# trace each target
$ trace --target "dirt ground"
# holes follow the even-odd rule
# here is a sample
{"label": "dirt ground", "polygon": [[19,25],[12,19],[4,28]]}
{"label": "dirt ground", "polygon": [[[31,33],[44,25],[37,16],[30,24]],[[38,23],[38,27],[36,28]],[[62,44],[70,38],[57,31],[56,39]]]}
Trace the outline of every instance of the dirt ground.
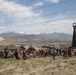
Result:
{"label": "dirt ground", "polygon": [[0,75],[76,75],[76,57],[74,56],[70,58],[69,57],[66,59],[65,60],[62,56],[58,56],[57,55],[56,60],[52,60],[52,57],[41,57],[31,58],[24,60],[16,60],[15,58],[1,59],[0,57]]}

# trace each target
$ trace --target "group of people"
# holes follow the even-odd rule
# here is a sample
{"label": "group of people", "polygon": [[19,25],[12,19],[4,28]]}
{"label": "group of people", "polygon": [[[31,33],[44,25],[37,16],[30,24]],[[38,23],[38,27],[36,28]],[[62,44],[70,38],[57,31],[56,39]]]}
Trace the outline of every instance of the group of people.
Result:
{"label": "group of people", "polygon": [[[24,47],[19,47],[21,48],[17,49],[12,50],[14,49],[9,50],[7,46],[6,49],[5,47],[3,52],[0,52],[0,57],[8,58],[11,57],[18,59],[26,59],[31,57],[42,56],[40,57],[52,56],[54,61],[56,56],[60,56],[60,55],[64,57],[65,58],[69,56],[70,57],[72,57],[74,54],[76,57],[76,48],[70,48],[72,47],[68,48],[62,48],[58,49],[54,48],[48,49],[43,49],[38,51],[33,48],[34,47],[28,47],[30,48],[26,50]],[[10,55],[9,53],[10,51]]]}
{"label": "group of people", "polygon": [[57,49],[53,48],[48,50],[41,50],[40,52],[41,56],[45,57],[49,55],[50,55],[54,58],[52,59],[55,60],[55,56],[60,56],[60,55],[64,57],[65,58],[69,57],[67,56],[72,57],[74,54],[76,57],[76,48],[70,48],[72,47],[68,48],[63,48]]}
{"label": "group of people", "polygon": [[20,48],[16,49],[9,49],[8,47],[4,48],[4,51],[0,51],[0,58],[10,58],[13,57],[11,58],[22,59],[26,59],[30,57],[36,57],[36,52],[34,48],[32,47],[28,47],[30,48],[26,50],[22,45]]}

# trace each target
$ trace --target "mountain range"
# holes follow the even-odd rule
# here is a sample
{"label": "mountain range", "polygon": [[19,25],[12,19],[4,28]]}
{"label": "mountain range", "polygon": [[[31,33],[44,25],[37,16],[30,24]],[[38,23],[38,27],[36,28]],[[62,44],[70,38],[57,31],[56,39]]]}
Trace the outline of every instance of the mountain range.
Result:
{"label": "mountain range", "polygon": [[29,34],[23,33],[23,34],[12,31],[8,31],[10,32],[2,33],[1,32],[0,37],[6,37],[4,38],[9,37],[21,36],[25,36],[29,35],[27,36],[34,35],[38,35],[36,36],[40,35],[38,36],[44,36],[55,39],[61,39],[68,40],[72,40],[72,34],[62,33],[55,33],[57,32],[51,33],[46,33],[34,34]]}
{"label": "mountain range", "polygon": [[72,40],[72,34],[63,33],[59,33],[53,32],[55,33],[41,33],[40,35],[46,36],[54,39],[59,39],[68,40]]}
{"label": "mountain range", "polygon": [[33,45],[38,44],[38,45],[41,44],[45,44],[52,43],[65,42],[70,42],[71,44],[72,38],[72,34],[58,33],[47,33],[33,34],[24,34],[13,32],[8,32],[4,33],[1,33],[0,36],[1,37],[4,39],[1,41],[0,40],[0,44],[16,44],[19,43],[17,44],[22,43],[26,44],[24,43],[29,44],[35,44]]}

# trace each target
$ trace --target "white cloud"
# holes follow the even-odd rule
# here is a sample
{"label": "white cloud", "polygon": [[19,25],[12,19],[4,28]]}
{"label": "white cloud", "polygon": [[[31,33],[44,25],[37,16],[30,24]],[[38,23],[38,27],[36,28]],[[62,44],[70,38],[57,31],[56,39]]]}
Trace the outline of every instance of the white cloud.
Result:
{"label": "white cloud", "polygon": [[51,2],[52,3],[56,3],[56,4],[60,2],[60,0],[45,0]]}
{"label": "white cloud", "polygon": [[[37,33],[42,32],[60,32],[72,34],[72,28],[73,30],[72,25],[72,23],[76,21],[76,19],[62,19],[61,21],[61,19],[48,22],[46,21],[48,20],[42,21],[40,24],[40,21],[37,21],[34,19],[32,19],[32,23],[28,25],[25,26],[24,24],[22,25],[19,26],[21,27],[15,27],[15,31],[16,30],[19,32],[23,31],[27,33],[35,33],[39,32]],[[35,20],[35,23],[34,21]],[[12,28],[13,28],[13,27],[12,26]]]}
{"label": "white cloud", "polygon": [[52,0],[52,2],[57,3],[59,3],[59,0]]}
{"label": "white cloud", "polygon": [[0,11],[4,11],[2,12],[9,15],[14,15],[16,17],[27,17],[25,18],[35,16],[37,15],[33,12],[31,7],[22,6],[19,4],[17,4],[13,2],[9,2],[5,0],[0,0]]}
{"label": "white cloud", "polygon": [[43,6],[43,2],[39,2],[33,5],[35,7]]}
{"label": "white cloud", "polygon": [[49,24],[49,28],[50,26],[52,30],[53,28],[53,32],[60,32],[72,34],[72,28],[73,30],[72,25],[72,23],[76,21],[76,19],[61,19],[63,20],[60,19],[58,20],[52,21],[47,24],[48,26]]}
{"label": "white cloud", "polygon": [[[3,15],[1,18],[0,16],[0,30],[1,28],[0,32],[4,31],[5,29],[5,31],[12,30],[17,32],[28,33],[32,33],[47,32],[59,32],[72,33],[72,23],[76,21],[76,19],[67,19],[67,16],[62,14],[62,13],[59,14],[53,18],[52,16],[49,20],[49,18],[44,18],[40,16],[42,15],[39,15],[40,13],[39,14],[34,12],[32,9],[32,7],[29,7],[23,6],[19,4],[17,4],[13,2],[9,2],[5,0],[0,0],[0,11],[2,11]],[[41,3],[39,4],[34,5],[36,6],[44,5]],[[59,3],[58,2],[54,2],[54,0],[50,0],[51,1],[55,3]],[[10,25],[9,23],[12,21],[12,22]],[[7,16],[4,16],[5,14]],[[7,21],[8,19],[8,23]],[[55,0],[56,1],[58,0]],[[8,17],[10,18],[7,18]]]}
{"label": "white cloud", "polygon": [[1,26],[0,27],[1,30],[5,29],[5,27]]}

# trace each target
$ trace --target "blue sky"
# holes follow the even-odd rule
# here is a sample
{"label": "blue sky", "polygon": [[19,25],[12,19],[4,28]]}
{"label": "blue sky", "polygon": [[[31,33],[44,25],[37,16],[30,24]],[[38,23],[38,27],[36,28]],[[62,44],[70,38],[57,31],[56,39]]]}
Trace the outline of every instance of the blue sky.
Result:
{"label": "blue sky", "polygon": [[37,34],[39,33],[50,32],[68,33],[71,34],[73,33],[72,23],[75,22],[76,22],[76,0],[0,0],[0,33],[9,31],[13,31],[21,33]]}

